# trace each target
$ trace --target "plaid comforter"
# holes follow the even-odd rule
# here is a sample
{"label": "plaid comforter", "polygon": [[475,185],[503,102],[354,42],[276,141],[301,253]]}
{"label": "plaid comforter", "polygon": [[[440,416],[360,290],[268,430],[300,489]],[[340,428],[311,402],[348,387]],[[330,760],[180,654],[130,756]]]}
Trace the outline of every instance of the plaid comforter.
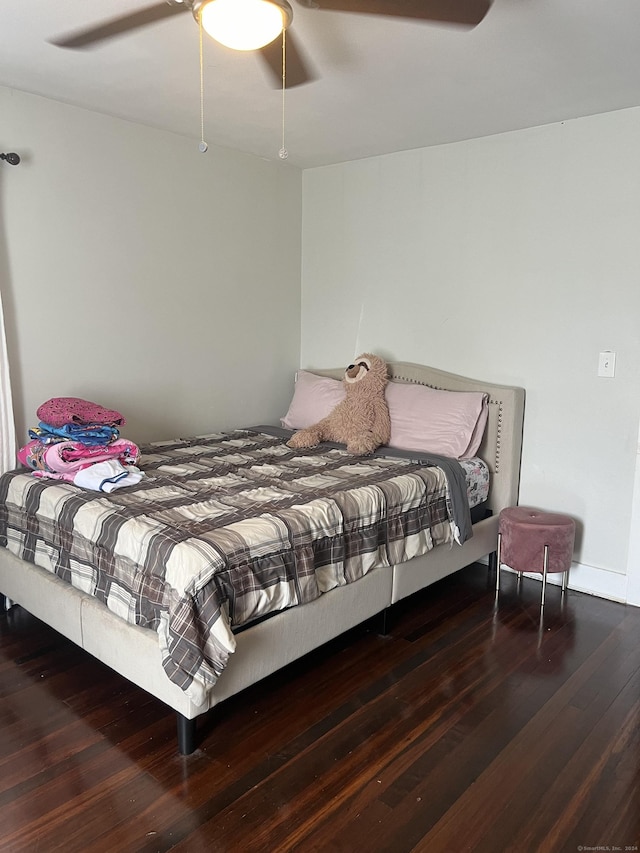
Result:
{"label": "plaid comforter", "polygon": [[143,446],[140,466],[147,474],[140,484],[105,495],[57,481],[37,479],[21,470],[0,477],[0,543],[20,558],[37,564],[100,600],[128,622],[158,631],[166,674],[199,705],[222,671],[235,647],[234,630],[276,611],[313,600],[333,588],[358,580],[374,567],[399,563],[459,537],[462,520],[454,518],[450,473],[415,459],[379,455],[357,459],[336,446],[304,451],[288,449],[279,429],[271,435],[256,429]]}

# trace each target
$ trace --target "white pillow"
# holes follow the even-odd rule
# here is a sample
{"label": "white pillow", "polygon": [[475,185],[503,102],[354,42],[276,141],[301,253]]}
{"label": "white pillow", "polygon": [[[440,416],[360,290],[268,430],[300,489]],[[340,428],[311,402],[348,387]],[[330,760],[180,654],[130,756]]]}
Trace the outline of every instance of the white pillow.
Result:
{"label": "white pillow", "polygon": [[282,427],[290,429],[302,429],[313,425],[328,415],[345,397],[346,393],[341,381],[326,377],[321,377],[303,370],[299,370],[292,400],[287,413],[281,420]]}
{"label": "white pillow", "polygon": [[477,454],[484,432],[488,415],[488,396],[481,392],[457,392],[433,389],[417,384],[389,382],[385,391],[391,420],[391,437],[389,445],[397,448],[434,453],[458,459],[469,458]]}

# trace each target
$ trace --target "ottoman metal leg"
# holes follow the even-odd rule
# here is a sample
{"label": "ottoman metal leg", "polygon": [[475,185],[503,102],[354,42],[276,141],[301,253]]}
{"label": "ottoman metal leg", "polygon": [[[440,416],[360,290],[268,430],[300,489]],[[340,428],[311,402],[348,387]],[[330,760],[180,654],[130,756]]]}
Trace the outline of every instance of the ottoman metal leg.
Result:
{"label": "ottoman metal leg", "polygon": [[545,603],[545,598],[547,577],[548,563],[548,558],[549,546],[545,544],[544,549],[543,567],[542,586],[541,608],[543,608]]}
{"label": "ottoman metal leg", "polygon": [[561,612],[564,614],[566,610],[568,596],[567,595],[568,586],[569,568],[563,573],[563,577],[561,589]]}
{"label": "ottoman metal leg", "polygon": [[500,584],[500,578],[501,556],[501,533],[498,533],[497,541],[497,545],[496,574],[496,593],[499,592]]}

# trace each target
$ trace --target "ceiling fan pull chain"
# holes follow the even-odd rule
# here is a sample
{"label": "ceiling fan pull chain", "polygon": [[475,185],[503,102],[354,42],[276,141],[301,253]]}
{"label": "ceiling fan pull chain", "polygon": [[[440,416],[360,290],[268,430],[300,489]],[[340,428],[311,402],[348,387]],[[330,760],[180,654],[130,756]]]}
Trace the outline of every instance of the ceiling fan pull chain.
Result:
{"label": "ceiling fan pull chain", "polygon": [[282,145],[279,152],[280,159],[284,160],[288,158],[288,151],[285,145],[285,104],[286,82],[286,26],[282,31]]}
{"label": "ceiling fan pull chain", "polygon": [[200,82],[200,122],[201,140],[199,144],[199,152],[204,153],[208,150],[208,146],[204,138],[204,73],[203,50],[203,38],[202,15],[201,9],[198,15],[199,39],[199,60]]}

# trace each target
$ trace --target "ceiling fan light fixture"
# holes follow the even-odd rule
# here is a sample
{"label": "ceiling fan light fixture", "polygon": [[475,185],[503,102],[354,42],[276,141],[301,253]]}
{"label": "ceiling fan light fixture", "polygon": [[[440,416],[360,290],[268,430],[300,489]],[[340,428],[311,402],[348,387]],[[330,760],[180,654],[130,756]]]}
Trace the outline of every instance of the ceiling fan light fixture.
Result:
{"label": "ceiling fan light fixture", "polygon": [[224,45],[235,50],[247,51],[259,49],[270,43],[290,24],[292,17],[292,7],[284,0],[208,0],[194,8],[194,14],[200,13],[202,17],[202,28],[214,39]]}

